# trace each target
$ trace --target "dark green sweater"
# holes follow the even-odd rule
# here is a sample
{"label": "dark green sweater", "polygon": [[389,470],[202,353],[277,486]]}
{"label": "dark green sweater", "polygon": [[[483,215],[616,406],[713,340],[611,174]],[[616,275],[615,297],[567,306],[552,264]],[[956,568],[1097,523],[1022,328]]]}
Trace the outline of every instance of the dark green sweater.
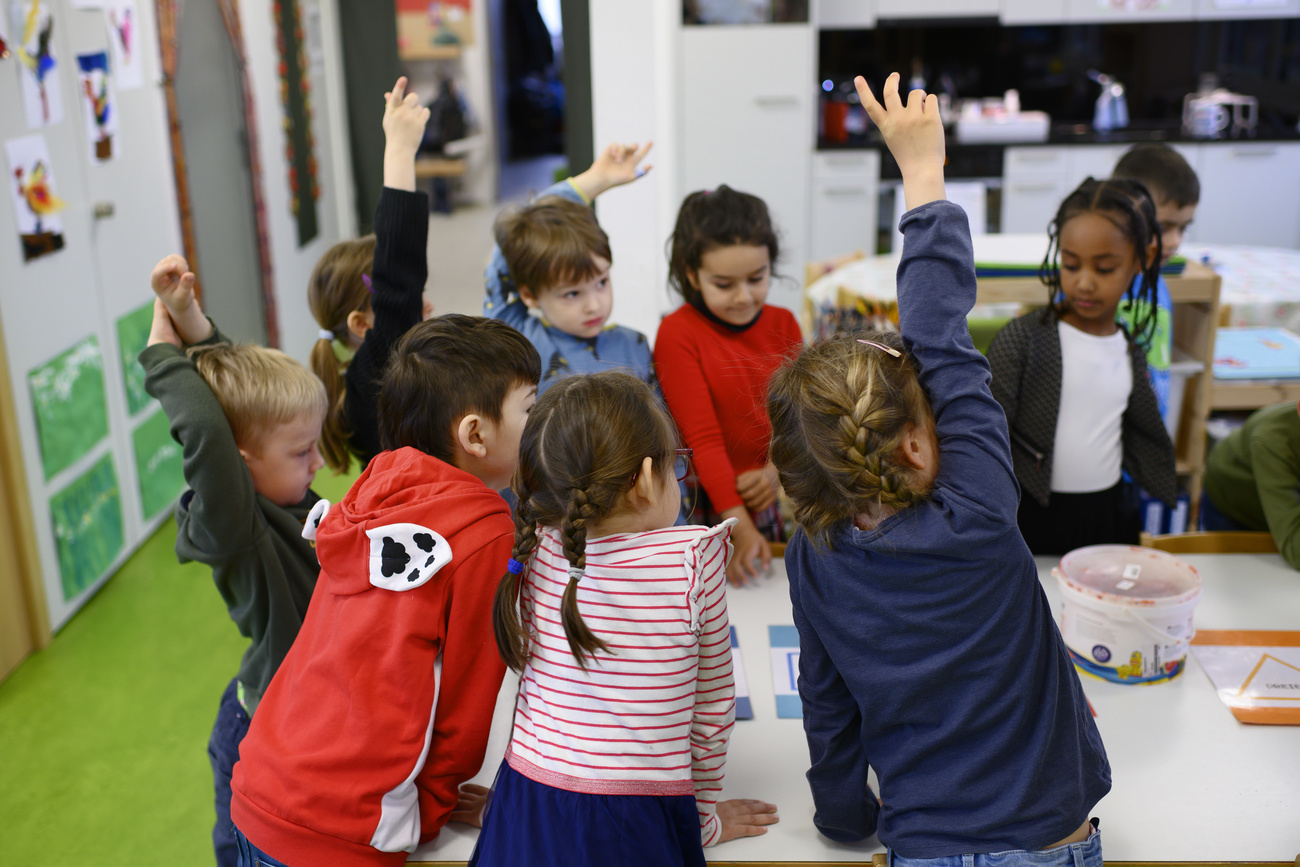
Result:
{"label": "dark green sweater", "polygon": [[1294,568],[1300,569],[1300,414],[1294,401],[1262,408],[1252,414],[1241,428],[1216,445],[1208,457],[1205,478],[1205,491],[1223,515],[1250,529],[1271,532],[1284,559]]}
{"label": "dark green sweater", "polygon": [[[246,709],[251,715],[299,631],[320,570],[313,546],[300,535],[309,510],[320,499],[313,491],[292,508],[279,507],[254,491],[251,475],[238,450],[229,425],[215,395],[182,350],[165,343],[147,347],[138,358],[146,373],[145,390],[160,401],[170,421],[171,434],[183,448],[183,469],[188,488],[176,508],[177,531],[176,552],[181,563],[195,561],[210,565],[215,583],[239,632],[251,640],[237,675]],[[217,330],[205,343],[227,342]]]}

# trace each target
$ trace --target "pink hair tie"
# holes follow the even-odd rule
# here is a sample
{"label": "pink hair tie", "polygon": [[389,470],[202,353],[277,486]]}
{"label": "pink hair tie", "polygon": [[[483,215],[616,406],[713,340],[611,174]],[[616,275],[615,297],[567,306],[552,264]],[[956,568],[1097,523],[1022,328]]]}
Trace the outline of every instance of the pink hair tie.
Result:
{"label": "pink hair tie", "polygon": [[881,343],[859,338],[856,342],[877,348],[896,358],[901,357],[901,352],[898,350]]}

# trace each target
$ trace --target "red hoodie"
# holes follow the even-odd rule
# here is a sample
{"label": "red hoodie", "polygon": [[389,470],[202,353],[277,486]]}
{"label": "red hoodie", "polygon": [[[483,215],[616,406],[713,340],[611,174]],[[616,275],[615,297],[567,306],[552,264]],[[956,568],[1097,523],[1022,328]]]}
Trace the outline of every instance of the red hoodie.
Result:
{"label": "red hoodie", "polygon": [[493,639],[491,616],[494,594],[512,548],[513,526],[505,501],[475,477],[413,448],[376,455],[349,493],[317,523],[317,553],[322,569],[301,631],[262,699],[234,770],[231,818],[251,842],[271,856],[288,864],[400,865],[418,845],[436,836],[457,802],[458,786],[480,770],[504,668]]}

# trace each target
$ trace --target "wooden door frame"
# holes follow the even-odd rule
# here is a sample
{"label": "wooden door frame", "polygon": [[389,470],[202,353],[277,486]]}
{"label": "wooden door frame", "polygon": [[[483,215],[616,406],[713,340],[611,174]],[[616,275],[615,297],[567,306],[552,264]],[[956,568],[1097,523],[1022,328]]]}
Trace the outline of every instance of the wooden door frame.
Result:
{"label": "wooden door frame", "polygon": [[[238,7],[233,0],[214,0],[219,8],[240,74],[247,140],[247,154],[254,207],[254,218],[262,279],[263,308],[269,347],[279,347],[278,314],[274,290],[274,279],[258,146],[259,141],[252,90],[243,43]],[[163,76],[162,80],[168,117],[174,178],[184,251],[188,262],[197,275],[199,266],[193,224],[192,211],[175,85],[179,59],[178,27],[180,22],[179,0],[155,0]],[[202,299],[201,282],[197,282],[195,292]]]}

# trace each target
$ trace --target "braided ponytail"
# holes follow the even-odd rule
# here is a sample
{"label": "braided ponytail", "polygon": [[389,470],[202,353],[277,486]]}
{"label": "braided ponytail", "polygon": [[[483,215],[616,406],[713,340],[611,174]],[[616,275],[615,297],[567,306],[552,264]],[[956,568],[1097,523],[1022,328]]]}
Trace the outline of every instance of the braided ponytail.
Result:
{"label": "braided ponytail", "polygon": [[527,659],[528,634],[522,623],[518,607],[519,589],[524,570],[538,544],[535,519],[526,488],[518,489],[519,501],[514,510],[515,537],[510,560],[520,565],[519,572],[509,567],[499,583],[494,601],[493,618],[494,635],[502,660],[510,669],[521,672]]}
{"label": "braided ponytail", "polygon": [[585,623],[578,608],[576,596],[578,582],[586,567],[585,551],[587,530],[587,522],[596,512],[585,489],[575,489],[561,527],[561,534],[565,556],[570,565],[568,581],[561,601],[561,622],[571,650],[579,666],[585,670],[588,655],[593,658],[597,650],[608,651],[607,644],[593,633]]}

